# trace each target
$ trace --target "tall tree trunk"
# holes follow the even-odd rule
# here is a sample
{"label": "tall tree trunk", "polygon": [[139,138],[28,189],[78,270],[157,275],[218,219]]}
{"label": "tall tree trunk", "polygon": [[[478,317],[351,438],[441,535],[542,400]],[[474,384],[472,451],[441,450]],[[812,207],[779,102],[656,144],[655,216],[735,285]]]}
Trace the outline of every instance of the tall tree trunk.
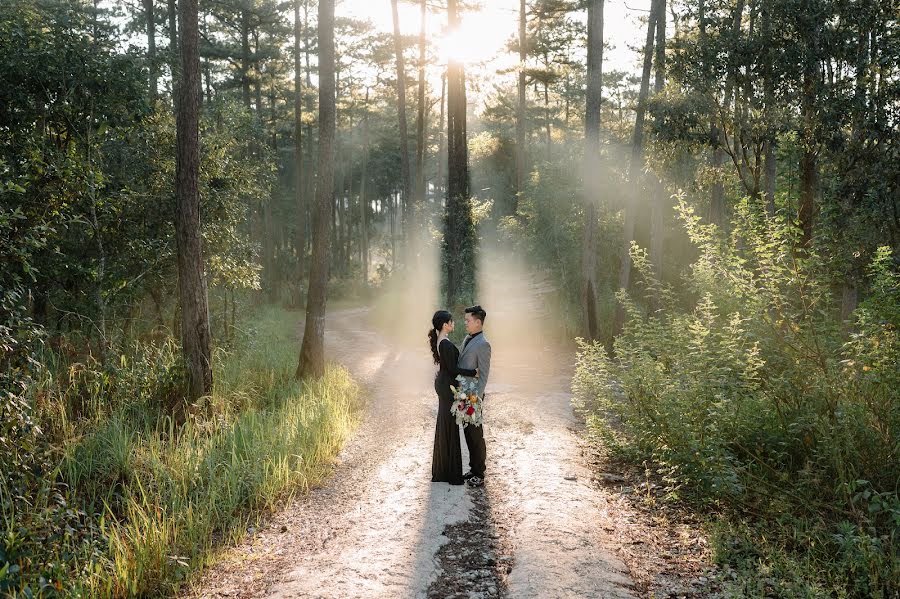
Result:
{"label": "tall tree trunk", "polygon": [[[631,191],[625,201],[624,218],[623,245],[621,251],[621,264],[619,276],[619,289],[629,290],[632,262],[630,254],[634,234],[637,206],[637,202],[643,188],[643,183],[641,175],[643,158],[643,130],[650,80],[657,16],[660,10],[661,0],[653,0],[649,17],[643,57],[643,67],[633,135],[629,174]],[[622,303],[617,303],[613,327],[613,335],[617,335],[623,330],[625,315]]]}
{"label": "tall tree trunk", "polygon": [[425,134],[426,68],[426,23],[427,5],[426,0],[421,0],[420,5],[419,63],[418,70],[417,122],[416,169],[415,213],[414,217],[415,225],[414,234],[418,235],[419,214],[425,204],[425,157],[426,151]]}
{"label": "tall tree trunk", "polygon": [[[807,248],[812,244],[818,187],[818,157],[816,131],[816,118],[819,81],[822,75],[819,60],[819,34],[817,30],[807,32],[810,36],[808,54],[805,60],[800,101],[801,105],[801,130],[800,141],[803,148],[799,166],[800,176],[800,193],[798,213],[798,219],[801,230],[801,246]],[[811,11],[815,7],[809,7]]]}
{"label": "tall tree trunk", "polygon": [[816,82],[818,78],[818,65],[808,66],[803,78],[803,86],[801,102],[801,115],[803,130],[801,137],[803,148],[799,166],[800,176],[800,195],[798,213],[798,219],[801,231],[801,246],[807,249],[810,245],[813,235],[815,212],[815,206],[818,184],[818,167],[817,150],[815,146],[814,122],[816,94]]}
{"label": "tall tree trunk", "polygon": [[369,94],[369,89],[367,86],[365,98],[363,122],[363,160],[361,172],[360,195],[360,237],[362,272],[362,280],[364,287],[368,288],[369,271],[368,273],[369,260],[368,217],[369,208],[368,193],[368,172],[369,150],[369,116],[368,112]]}
{"label": "tall tree trunk", "polygon": [[[452,307],[471,300],[474,294],[475,268],[475,250],[474,225],[469,198],[469,180],[467,158],[466,102],[465,72],[462,62],[451,60],[448,65],[448,195],[445,213],[444,262],[446,277],[447,306]],[[450,29],[457,30],[460,25],[457,0],[448,0],[448,17]]]}
{"label": "tall tree trunk", "polygon": [[262,122],[264,118],[263,115],[263,104],[261,86],[262,73],[261,66],[259,59],[260,54],[259,41],[259,28],[254,28],[253,32],[254,44],[253,57],[254,55],[253,66],[254,73],[253,77],[254,95],[257,114],[257,118]]}
{"label": "tall tree trunk", "polygon": [[655,69],[654,92],[658,94],[663,90],[665,83],[666,68],[665,63],[666,16],[665,12],[666,8],[666,0],[659,0],[659,6],[657,9],[655,50]]}
{"label": "tall tree trunk", "polygon": [[[657,179],[653,181],[651,195],[651,213],[650,256],[654,274],[660,282],[663,276],[663,238],[664,234],[663,213],[666,197],[666,192],[663,181]],[[657,10],[655,52],[655,80],[654,91],[657,95],[662,92],[665,84],[665,37],[666,25],[665,0],[658,0],[659,6]],[[651,313],[655,313],[658,308],[659,298],[655,292],[650,296]]]}
{"label": "tall tree trunk", "polygon": [[[723,118],[723,123],[714,122],[713,129],[714,136],[713,166],[718,174],[720,172],[724,161],[725,150],[728,146],[724,118],[731,110],[735,95],[737,65],[735,56],[736,52],[732,52],[729,60],[735,64],[729,65],[726,74],[724,101],[720,113]],[[712,192],[710,211],[710,221],[721,229],[726,228],[724,189],[724,184],[718,176]],[[740,35],[740,29],[745,0],[737,0],[732,16],[732,23],[730,35],[732,48],[736,48]],[[734,143],[737,144],[737,132],[738,124],[734,119]],[[733,150],[736,159],[738,154],[738,150]],[[741,174],[739,165],[737,174]],[[718,116],[713,118],[718,121]]]}
{"label": "tall tree trunk", "polygon": [[410,217],[410,203],[411,190],[406,103],[406,81],[403,50],[403,44],[400,30],[398,10],[398,0],[391,0],[393,27],[394,46],[396,59],[399,133],[400,137],[402,195],[401,204],[402,224],[405,246],[409,241],[409,232],[412,224]]}
{"label": "tall tree trunk", "polygon": [[87,135],[87,156],[90,173],[90,183],[88,187],[88,193],[91,201],[90,208],[91,224],[97,255],[96,283],[94,292],[98,315],[98,327],[100,335],[100,348],[101,360],[105,359],[106,350],[108,346],[107,323],[107,303],[103,292],[106,269],[106,253],[103,241],[103,232],[97,214],[96,179],[92,157],[92,150],[94,142],[92,138],[93,107],[92,103]]}
{"label": "tall tree trunk", "polygon": [[[330,241],[331,245],[331,251],[329,257],[329,266],[332,272],[336,272],[338,267],[339,259],[338,255],[340,246],[337,213],[337,194],[338,185],[333,185],[333,191],[332,195],[333,199],[330,209],[331,221],[331,237]],[[337,169],[339,164],[340,150],[339,144],[336,144],[335,151],[335,168],[334,179],[337,180]]]}
{"label": "tall tree trunk", "polygon": [[[764,77],[764,104],[767,113],[774,114],[775,105],[774,98],[774,63],[774,54],[769,42],[772,38],[771,19],[772,0],[762,0],[762,37],[766,44],[763,58],[765,66]],[[776,141],[776,129],[771,123],[767,123],[767,133],[764,145],[764,190],[766,210],[770,218],[775,218],[775,200],[777,168],[775,153]]]}
{"label": "tall tree trunk", "polygon": [[250,85],[249,73],[251,56],[250,55],[250,32],[249,15],[246,9],[241,10],[240,24],[241,44],[241,58],[240,75],[242,94],[242,99],[245,107],[249,110],[251,106]]}
{"label": "tall tree trunk", "polygon": [[318,13],[319,47],[319,125],[318,171],[315,204],[312,257],[304,333],[296,376],[299,378],[320,377],[325,373],[324,345],[325,313],[326,306],[330,242],[330,224],[329,211],[333,205],[334,145],[336,123],[335,116],[335,53],[334,32],[335,0],[319,0]]}
{"label": "tall tree trunk", "polygon": [[[276,233],[272,210],[274,198],[271,194],[265,206],[266,242],[268,247],[269,273],[269,296],[270,302],[277,302],[280,295],[281,276],[279,267],[278,252],[279,246],[278,239],[279,235]],[[277,141],[277,135],[276,94],[273,80],[269,94],[269,107],[271,134],[271,148],[276,157],[278,150]],[[279,226],[278,232],[282,231]]]}
{"label": "tall tree trunk", "polygon": [[349,144],[345,166],[346,173],[344,177],[346,184],[343,202],[344,244],[342,248],[343,253],[344,271],[345,274],[349,272],[352,260],[352,239],[353,193],[354,182],[353,177],[354,150],[355,146],[353,137],[354,125],[352,108],[348,110],[349,118]]}
{"label": "tall tree trunk", "polygon": [[599,168],[601,105],[602,101],[604,0],[591,0],[588,6],[587,90],[586,95],[584,173],[583,201],[585,210],[585,221],[582,248],[581,290],[582,300],[582,313],[585,337],[590,341],[598,338],[596,272],[597,268],[597,195],[601,186]]}
{"label": "tall tree trunk", "polygon": [[308,88],[312,88],[310,58],[311,53],[309,39],[309,0],[304,0],[304,30],[303,34],[304,40],[305,66],[306,84]]}
{"label": "tall tree trunk", "polygon": [[[720,145],[720,133],[717,122],[718,116],[714,114],[710,119],[709,143],[711,147],[708,163],[716,175],[717,180],[713,184],[710,196],[710,203],[707,217],[710,222],[721,228],[724,223],[724,186],[719,179],[719,175],[723,161],[723,152]],[[701,46],[705,47],[706,35],[705,0],[698,0],[698,27]]]}
{"label": "tall tree trunk", "polygon": [[[850,137],[851,148],[849,154],[859,156],[864,150],[865,121],[867,102],[867,86],[869,47],[870,29],[873,25],[861,23],[857,36],[857,53],[855,65],[855,74],[853,108]],[[859,282],[861,278],[859,259],[854,257],[850,263],[842,281],[841,298],[841,320],[844,324],[845,336],[853,329],[853,314],[858,307],[859,293]],[[838,229],[838,243],[844,241],[846,227],[844,226],[858,208],[859,203],[864,200],[863,193],[845,193],[841,205],[841,225]]]}
{"label": "tall tree trunk", "polygon": [[167,0],[167,12],[169,35],[169,45],[168,52],[170,69],[171,73],[173,106],[177,113],[178,97],[177,85],[180,79],[180,54],[178,46],[178,30],[177,26],[178,14],[176,0]]}
{"label": "tall tree trunk", "polygon": [[804,148],[800,161],[800,201],[798,211],[798,219],[801,232],[801,245],[809,248],[813,236],[815,209],[815,200],[817,191],[818,173],[817,155],[813,148]]}
{"label": "tall tree trunk", "polygon": [[[740,162],[745,176],[741,178],[746,188],[749,184],[750,197],[755,201],[759,201],[761,192],[760,183],[761,168],[758,153],[754,150],[748,156],[745,135],[748,130],[747,122],[748,116],[752,111],[754,95],[754,80],[753,73],[754,63],[759,57],[747,56],[744,62],[743,94],[739,96],[739,105],[736,101],[736,131],[735,136],[738,141]],[[755,39],[757,18],[759,11],[759,0],[748,0],[749,12],[747,43],[753,45],[759,42]]]}
{"label": "tall tree trunk", "polygon": [[439,198],[445,197],[446,189],[446,185],[444,171],[444,167],[446,163],[445,146],[445,118],[446,94],[447,78],[445,72],[441,77],[441,100],[440,111],[439,134],[438,164],[437,175],[437,186],[439,189]]}
{"label": "tall tree trunk", "polygon": [[149,70],[149,96],[151,104],[155,104],[158,96],[158,69],[156,53],[156,26],[154,10],[154,0],[144,0],[144,7],[145,17],[147,21],[146,27],[147,39],[147,58]]}
{"label": "tall tree trunk", "polygon": [[304,161],[302,143],[302,116],[303,110],[301,40],[303,33],[301,26],[300,15],[301,0],[294,0],[294,145],[295,187],[294,193],[298,219],[297,236],[296,244],[298,255],[298,264],[296,278],[297,289],[300,289],[305,275],[306,219],[306,197],[304,193]]}
{"label": "tall tree trunk", "polygon": [[198,18],[198,0],[179,0],[179,11],[181,38],[181,80],[179,86],[179,108],[177,114],[176,191],[176,230],[178,283],[181,312],[181,334],[182,348],[189,368],[189,398],[194,400],[209,393],[212,387],[211,344],[208,310],[207,282],[204,276],[200,219],[199,159],[199,125],[201,94]]}
{"label": "tall tree trunk", "polygon": [[391,250],[391,268],[392,272],[396,270],[397,264],[397,237],[396,230],[397,226],[396,217],[396,196],[393,192],[388,196],[389,208],[390,228]]}
{"label": "tall tree trunk", "polygon": [[525,189],[526,177],[526,84],[525,64],[527,60],[526,7],[526,0],[520,0],[519,21],[519,60],[518,85],[518,95],[516,115],[516,194],[511,207],[511,215],[517,214],[518,208],[518,202]]}
{"label": "tall tree trunk", "polygon": [[[340,131],[340,124],[341,114],[336,104],[335,114],[336,126],[334,161],[335,165],[334,178],[334,187],[332,209],[332,247],[331,264],[336,273],[340,274],[342,266],[342,243],[341,208],[345,170],[342,160],[344,143]],[[340,62],[336,57],[337,62],[336,73],[336,100],[341,95],[341,75]]]}
{"label": "tall tree trunk", "polygon": [[[546,157],[548,162],[550,162],[552,158],[552,130],[549,97],[549,83],[545,80],[543,83],[543,88],[545,115],[546,145]],[[549,63],[545,63],[548,69],[549,71]]]}
{"label": "tall tree trunk", "polygon": [[[203,73],[205,85],[206,99],[207,103],[212,103],[214,94],[213,89],[211,67],[211,61],[208,55],[203,57]],[[201,18],[203,35],[205,39],[209,39],[209,32],[208,23],[205,14]]]}
{"label": "tall tree trunk", "polygon": [[[310,205],[310,199],[314,197],[315,173],[313,166],[313,122],[309,119],[306,125],[307,148],[306,153],[307,175],[304,190],[305,197],[307,232],[307,245],[309,245],[311,234],[312,209]],[[309,34],[310,30],[309,5],[309,0],[304,0],[304,22],[303,35],[305,62],[304,60],[305,80],[307,89],[312,90],[310,54],[311,55]],[[306,102],[307,113],[311,114],[314,108],[312,95],[307,93]]]}

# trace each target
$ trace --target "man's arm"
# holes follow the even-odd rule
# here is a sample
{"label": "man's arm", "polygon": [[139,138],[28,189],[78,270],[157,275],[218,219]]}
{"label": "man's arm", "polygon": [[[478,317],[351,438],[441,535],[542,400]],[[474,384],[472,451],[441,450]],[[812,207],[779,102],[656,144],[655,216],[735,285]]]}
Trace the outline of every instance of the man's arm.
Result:
{"label": "man's arm", "polygon": [[487,385],[491,362],[491,347],[489,342],[485,341],[479,349],[478,347],[477,362],[477,366],[479,373],[479,395],[483,398],[486,385]]}

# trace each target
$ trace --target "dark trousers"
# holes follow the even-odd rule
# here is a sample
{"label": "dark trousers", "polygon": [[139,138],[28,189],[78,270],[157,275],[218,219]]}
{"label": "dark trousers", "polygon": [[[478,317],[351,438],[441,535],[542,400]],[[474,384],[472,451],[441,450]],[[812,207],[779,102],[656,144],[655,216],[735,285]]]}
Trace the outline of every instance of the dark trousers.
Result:
{"label": "dark trousers", "polygon": [[477,476],[483,478],[486,470],[486,446],[484,438],[483,426],[476,426],[470,425],[463,428],[466,443],[470,456],[469,468],[472,473]]}

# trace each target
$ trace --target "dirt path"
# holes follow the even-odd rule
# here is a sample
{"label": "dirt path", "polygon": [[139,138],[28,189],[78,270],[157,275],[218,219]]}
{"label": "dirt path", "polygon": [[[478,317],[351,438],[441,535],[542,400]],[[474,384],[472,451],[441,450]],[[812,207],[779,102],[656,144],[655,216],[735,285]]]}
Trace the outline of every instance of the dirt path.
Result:
{"label": "dirt path", "polygon": [[365,422],[344,452],[333,477],[325,486],[297,499],[204,575],[190,594],[195,597],[320,597],[324,598],[429,597],[636,597],[624,563],[611,551],[614,519],[608,494],[593,483],[574,430],[577,426],[569,401],[572,355],[542,345],[539,335],[521,335],[523,313],[530,319],[548,317],[541,309],[540,287],[508,272],[484,288],[483,303],[489,313],[486,333],[492,343],[494,358],[485,406],[488,470],[484,489],[472,490],[429,481],[436,403],[432,385],[434,368],[424,347],[398,348],[373,329],[366,310],[344,310],[330,314],[326,344],[331,358],[348,366],[364,387],[368,402]]}

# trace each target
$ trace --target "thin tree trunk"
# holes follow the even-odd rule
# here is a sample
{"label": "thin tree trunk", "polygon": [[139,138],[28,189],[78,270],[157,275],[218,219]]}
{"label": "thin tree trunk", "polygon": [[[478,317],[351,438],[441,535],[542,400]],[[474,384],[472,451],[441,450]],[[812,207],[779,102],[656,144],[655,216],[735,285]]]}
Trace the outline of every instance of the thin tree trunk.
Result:
{"label": "thin tree trunk", "polygon": [[[342,152],[342,141],[340,131],[340,113],[336,104],[335,111],[336,126],[334,158],[334,190],[332,195],[333,199],[331,209],[332,226],[331,233],[332,249],[330,259],[331,268],[336,273],[340,263],[340,231],[338,219],[338,200],[343,182],[340,178],[343,172],[341,160]],[[341,77],[340,62],[336,61],[336,99],[340,95]]]}
{"label": "thin tree trunk", "polygon": [[398,0],[391,0],[394,44],[396,59],[399,133],[400,137],[402,197],[401,201],[402,219],[401,224],[404,237],[404,245],[409,242],[410,218],[410,204],[411,188],[406,108],[406,84],[402,37],[400,31],[398,11]]}
{"label": "thin tree trunk", "polygon": [[363,159],[361,175],[360,192],[361,253],[362,271],[362,279],[364,287],[368,287],[369,248],[368,229],[368,172],[369,150],[369,117],[368,113],[369,93],[369,89],[367,86],[366,90],[363,121]]}
{"label": "thin tree trunk", "polygon": [[[722,123],[714,122],[713,129],[715,148],[713,152],[713,166],[717,173],[720,172],[724,161],[725,149],[728,145],[725,127],[725,115],[729,113],[735,96],[736,75],[737,65],[731,65],[726,73],[725,94],[720,116],[714,117],[717,122],[720,118]],[[726,227],[724,192],[724,184],[718,176],[713,189],[710,207],[710,221],[721,229]],[[738,0],[732,14],[731,43],[736,46],[740,33],[740,27],[744,4],[744,0]],[[737,122],[735,121],[734,133],[735,143],[737,143]],[[737,157],[737,151],[733,150],[735,157]],[[740,176],[740,166],[737,172]],[[736,60],[733,56],[730,60]]]}
{"label": "thin tree trunk", "polygon": [[445,147],[445,117],[446,95],[446,90],[447,78],[445,72],[441,77],[441,100],[440,111],[439,134],[438,164],[437,177],[437,185],[439,188],[439,198],[445,197],[446,189],[444,166],[446,162]]}
{"label": "thin tree trunk", "polygon": [[[342,201],[344,221],[344,236],[343,257],[345,269],[345,273],[349,272],[352,259],[352,226],[353,204],[353,188],[354,184],[353,175],[354,153],[355,146],[354,139],[354,123],[353,104],[348,108],[349,132],[349,144],[345,166],[346,173],[343,178],[346,182],[346,189],[344,193],[345,200]],[[352,77],[348,83],[348,89],[353,90]]]}
{"label": "thin tree trunk", "polygon": [[[719,145],[720,135],[717,123],[718,115],[713,115],[710,120],[709,142],[711,146],[708,163],[711,168],[716,175],[717,179],[713,184],[710,196],[710,202],[708,216],[709,221],[721,228],[724,222],[724,187],[718,179],[723,159],[723,153]],[[706,39],[705,0],[698,0],[698,26],[701,46],[705,47]]]}
{"label": "thin tree trunk", "polygon": [[[345,179],[346,175],[346,162],[343,158],[345,145],[339,130],[340,126],[340,112],[336,110],[337,128],[335,150],[335,181],[333,210],[334,218],[332,262],[337,274],[343,274],[344,270],[343,241],[344,217],[343,212]],[[340,95],[340,85],[337,89]]]}
{"label": "thin tree trunk", "polygon": [[396,256],[397,252],[396,217],[396,195],[392,192],[388,198],[389,206],[390,229],[391,249],[391,266],[392,272],[396,270],[397,262]]}
{"label": "thin tree trunk", "polygon": [[304,335],[296,374],[298,378],[320,378],[325,373],[324,347],[324,336],[330,242],[330,222],[328,211],[333,206],[335,117],[335,85],[334,0],[319,0],[318,13],[319,43],[319,127],[318,172],[315,205],[312,261],[311,266]]}
{"label": "thin tree trunk", "polygon": [[257,113],[257,117],[262,123],[263,119],[263,104],[261,86],[262,73],[259,58],[260,54],[259,41],[259,29],[255,27],[253,31],[254,43],[253,57],[254,55],[253,67],[254,73],[253,78],[254,94]]}
{"label": "thin tree trunk", "polygon": [[798,216],[801,233],[801,247],[808,248],[811,244],[813,235],[815,212],[815,203],[818,190],[818,161],[815,136],[815,122],[817,85],[820,75],[820,67],[815,58],[818,45],[817,33],[813,33],[812,48],[813,57],[807,59],[803,76],[801,96],[801,125],[803,129],[800,137],[803,149],[800,161],[800,194]]}
{"label": "thin tree trunk", "polygon": [[198,18],[198,0],[180,0],[179,7],[181,50],[181,81],[179,85],[179,108],[177,113],[176,192],[176,228],[178,283],[181,312],[181,341],[189,372],[189,399],[194,400],[209,393],[212,387],[211,342],[209,323],[207,285],[203,269],[202,242],[200,219],[199,161],[199,125],[201,94]]}
{"label": "thin tree trunk", "polygon": [[306,84],[308,88],[312,87],[311,75],[310,56],[311,55],[309,39],[309,0],[304,0],[304,30],[303,34],[304,42],[305,66]]}
{"label": "thin tree trunk", "polygon": [[240,77],[242,93],[242,98],[245,108],[250,109],[251,105],[250,86],[249,73],[251,56],[250,55],[250,44],[249,37],[250,33],[249,18],[248,12],[245,8],[241,13],[240,31],[241,37],[241,64],[239,73]]}
{"label": "thin tree trunk", "polygon": [[[107,303],[103,293],[104,280],[106,272],[106,253],[104,248],[102,231],[97,214],[96,181],[96,174],[94,170],[91,150],[94,143],[92,139],[92,128],[89,123],[87,138],[87,151],[88,165],[90,169],[90,177],[89,194],[91,201],[90,207],[91,225],[97,252],[97,268],[95,292],[94,294],[98,312],[98,320],[97,327],[100,334],[100,346],[101,360],[105,358],[108,341],[107,330]],[[90,115],[93,119],[93,109]]]}
{"label": "thin tree trunk", "polygon": [[[735,138],[739,141],[738,145],[743,171],[751,175],[750,188],[750,195],[754,202],[760,200],[760,178],[761,172],[758,154],[755,150],[751,152],[753,158],[748,156],[745,141],[745,133],[748,129],[746,121],[753,108],[752,104],[754,96],[753,91],[754,80],[753,75],[753,63],[758,58],[747,55],[744,65],[743,93],[740,99],[740,109],[738,113]],[[759,0],[749,0],[749,16],[747,41],[750,45],[755,44],[756,26],[759,9]],[[744,185],[747,185],[746,177],[743,177]]]}
{"label": "thin tree trunk", "polygon": [[[276,229],[273,214],[274,195],[270,195],[265,207],[265,219],[266,243],[268,247],[269,273],[269,298],[271,302],[277,302],[280,296],[281,274],[279,266],[279,254],[281,231],[281,226]],[[273,80],[270,85],[268,97],[269,103],[268,111],[271,138],[270,142],[273,155],[277,155],[278,150],[277,125],[277,98]]]}
{"label": "thin tree trunk", "polygon": [[518,202],[525,189],[526,175],[526,84],[525,65],[527,60],[526,13],[526,0],[520,0],[519,23],[519,60],[518,85],[518,97],[516,115],[516,193],[511,208],[511,214],[515,215],[518,211]]}
{"label": "thin tree trunk", "polygon": [[552,130],[549,99],[549,83],[545,80],[543,83],[543,90],[545,109],[546,146],[546,157],[548,162],[550,162],[552,158]]}
{"label": "thin tree trunk", "polygon": [[[632,261],[630,255],[631,247],[634,237],[637,203],[642,187],[641,168],[643,160],[643,130],[650,80],[657,15],[660,9],[661,0],[653,0],[649,17],[643,57],[643,67],[633,137],[629,173],[630,184],[632,191],[626,199],[624,210],[623,246],[621,250],[621,264],[619,276],[619,289],[628,290],[630,286]],[[618,302],[616,308],[613,329],[614,335],[620,334],[624,326],[625,315],[623,306]]]}
{"label": "thin tree trunk", "polygon": [[[772,0],[762,0],[762,36],[767,45],[764,51],[764,62],[765,66],[764,79],[764,104],[767,112],[773,115],[775,107],[774,96],[773,52],[768,42],[771,40],[771,6]],[[775,200],[777,169],[775,153],[776,141],[775,127],[768,123],[767,128],[767,135],[764,146],[764,188],[766,209],[770,219],[775,217]]]}
{"label": "thin tree trunk", "polygon": [[149,70],[149,96],[151,104],[155,104],[158,96],[158,69],[156,53],[156,25],[154,11],[154,0],[144,0],[144,7],[145,17],[147,21],[146,27],[147,37],[147,58]]}
{"label": "thin tree trunk", "polygon": [[[869,40],[871,32],[861,23],[857,38],[857,55],[854,67],[855,71],[854,92],[854,111],[850,134],[851,146],[850,153],[862,153],[864,144],[864,127],[867,102],[867,87],[866,83],[868,67],[867,60],[869,56]],[[858,306],[860,273],[859,259],[854,257],[850,261],[842,282],[841,297],[841,320],[844,324],[844,335],[849,334],[853,327],[853,314]],[[863,200],[862,193],[845,193],[841,203],[842,211],[838,242],[843,241],[846,229],[845,224],[857,209],[859,204]]]}
{"label": "thin tree trunk", "polygon": [[172,91],[173,107],[177,113],[178,97],[177,85],[180,79],[180,54],[178,46],[178,30],[177,26],[178,14],[176,0],[167,0],[167,13],[169,28],[169,46],[168,50],[172,84]]}
{"label": "thin tree trunk", "polygon": [[[206,99],[207,103],[212,103],[214,94],[213,89],[211,69],[211,62],[208,55],[203,57],[203,72],[205,83]],[[204,39],[209,39],[209,33],[208,24],[205,14],[202,18],[203,33]]]}
{"label": "thin tree trunk", "polygon": [[599,167],[601,105],[602,101],[604,0],[591,0],[588,6],[587,81],[585,125],[584,186],[585,223],[582,244],[581,292],[582,298],[582,316],[586,340],[596,340],[599,335],[599,325],[597,321],[597,284],[596,280],[597,262],[597,195],[601,186]]}
{"label": "thin tree trunk", "polygon": [[[310,245],[311,233],[312,209],[310,199],[314,197],[315,177],[316,173],[313,164],[313,122],[309,120],[306,126],[307,147],[306,152],[307,175],[304,190],[304,202],[306,209],[306,217],[307,229],[306,233],[307,245]],[[304,23],[303,34],[305,59],[304,64],[306,86],[308,90],[312,89],[309,33],[310,29],[309,6],[309,0],[304,0]],[[306,102],[307,113],[312,113],[314,108],[312,95],[307,93]]]}
{"label": "thin tree trunk", "polygon": [[858,273],[856,268],[852,267],[846,275],[842,284],[841,295],[841,311],[840,316],[841,320],[844,324],[844,330],[849,332],[852,328],[853,315],[858,306]]}
{"label": "thin tree trunk", "polygon": [[297,240],[298,264],[296,278],[297,289],[301,289],[306,270],[305,258],[306,236],[306,197],[304,193],[304,162],[302,142],[302,116],[303,108],[301,42],[303,31],[301,27],[300,14],[301,0],[294,0],[294,148],[295,188],[294,193],[298,219]]}
{"label": "thin tree trunk", "polygon": [[426,69],[426,25],[427,5],[426,0],[420,0],[420,21],[418,80],[417,116],[416,179],[414,226],[414,234],[418,235],[419,227],[419,215],[425,204],[425,166],[426,152],[425,133]]}
{"label": "thin tree trunk", "polygon": [[805,148],[800,160],[800,201],[798,211],[798,219],[801,232],[801,246],[809,247],[813,236],[815,209],[815,200],[817,191],[818,175],[818,168],[816,152],[813,148]]}
{"label": "thin tree trunk", "polygon": [[[653,188],[651,194],[651,215],[650,256],[654,274],[659,282],[663,279],[663,238],[664,234],[663,217],[663,211],[666,195],[665,188],[663,182],[657,179],[652,182]],[[659,6],[657,10],[655,52],[655,80],[654,91],[657,95],[662,92],[665,84],[665,45],[666,25],[665,0],[658,0]],[[657,294],[653,293],[650,298],[650,313],[655,313],[659,307],[659,299]]]}

